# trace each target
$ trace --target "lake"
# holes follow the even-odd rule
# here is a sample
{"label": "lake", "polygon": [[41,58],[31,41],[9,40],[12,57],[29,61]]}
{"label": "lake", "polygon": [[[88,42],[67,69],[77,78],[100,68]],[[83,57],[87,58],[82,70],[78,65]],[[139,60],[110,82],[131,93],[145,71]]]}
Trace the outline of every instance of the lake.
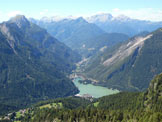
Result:
{"label": "lake", "polygon": [[81,78],[75,78],[74,81],[75,86],[78,87],[79,91],[80,91],[79,94],[81,95],[85,94],[89,94],[94,97],[97,98],[108,95],[114,94],[119,92],[119,90],[108,89],[108,88],[100,86],[96,86],[92,84],[83,84],[79,83],[79,80],[81,80]]}

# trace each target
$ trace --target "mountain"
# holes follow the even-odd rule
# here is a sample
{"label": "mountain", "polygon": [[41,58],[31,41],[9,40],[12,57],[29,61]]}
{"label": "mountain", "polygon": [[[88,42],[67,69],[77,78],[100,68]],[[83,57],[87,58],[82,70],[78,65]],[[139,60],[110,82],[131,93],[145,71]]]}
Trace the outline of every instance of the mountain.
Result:
{"label": "mountain", "polygon": [[[97,99],[93,99],[93,101],[90,101],[83,98],[73,97],[66,98],[62,99],[57,99],[49,101],[44,101],[37,104],[32,109],[28,108],[26,113],[24,118],[23,114],[18,118],[17,119],[17,114],[14,115],[14,120],[20,120],[23,122],[44,122],[59,121],[63,122],[67,121],[72,122],[74,121],[81,122],[132,122],[136,121],[141,122],[160,122],[162,119],[162,109],[161,111],[162,103],[162,74],[159,74],[152,80],[147,90],[143,92],[123,92],[116,94],[108,96],[105,96]],[[51,106],[54,105],[56,106]]]}
{"label": "mountain", "polygon": [[81,44],[83,44],[79,46],[81,47],[77,49],[78,51],[82,56],[87,58],[92,56],[99,52],[101,52],[108,48],[112,48],[111,47],[126,40],[129,38],[127,35],[120,33],[104,33],[98,36],[95,36],[90,38],[85,41],[82,41]]}
{"label": "mountain", "polygon": [[129,91],[135,90],[140,91],[138,90],[143,90],[147,88],[149,84],[149,82],[154,76],[155,75],[161,72],[162,72],[162,65],[160,62],[162,59],[162,29],[159,29],[145,36],[136,36],[120,44],[116,45],[115,46],[104,51],[99,53],[99,54],[92,57],[87,63],[84,67],[84,72],[82,73],[85,77],[97,80],[98,81],[96,84],[105,86],[109,88],[115,88],[124,91],[131,90]]}
{"label": "mountain", "polygon": [[128,36],[124,34],[116,33],[108,34],[106,33],[94,24],[91,24],[89,23],[81,17],[79,18],[68,18],[59,20],[54,18],[44,18],[40,20],[29,19],[31,20],[31,21],[44,28],[52,35],[57,38],[70,47],[74,50],[75,50],[79,53],[84,57],[88,57],[92,55],[100,49],[98,48],[101,48],[105,46],[111,46],[114,44],[128,39]]}
{"label": "mountain", "polygon": [[101,30],[101,29],[94,24],[90,24],[85,20],[82,17],[75,19],[65,19],[58,21],[54,21],[50,22],[42,20],[37,20],[35,23],[40,26],[46,29],[47,29],[48,32],[55,37],[66,44],[67,45],[73,49],[77,49],[80,44],[81,43],[87,39],[101,34],[105,32]]}
{"label": "mountain", "polygon": [[142,20],[132,19],[126,16],[122,15],[115,17],[110,14],[106,13],[102,13],[104,14],[99,14],[91,16],[92,17],[87,17],[86,19],[89,23],[93,23],[95,24],[102,29],[107,32],[110,33],[116,32],[117,33],[122,33],[126,34],[130,36],[133,36],[143,31],[147,31],[151,32],[161,27],[162,27],[162,22],[154,22]]}
{"label": "mountain", "polygon": [[67,96],[72,95],[78,92],[78,90],[72,82],[66,76],[71,73],[71,72],[75,67],[74,63],[80,60],[80,56],[62,43],[53,37],[49,35],[45,29],[43,29],[36,25],[30,22],[23,15],[19,15],[6,22],[0,23],[0,102],[1,108],[5,108],[5,106],[10,106],[8,107],[13,109],[26,106],[27,105],[40,100]]}

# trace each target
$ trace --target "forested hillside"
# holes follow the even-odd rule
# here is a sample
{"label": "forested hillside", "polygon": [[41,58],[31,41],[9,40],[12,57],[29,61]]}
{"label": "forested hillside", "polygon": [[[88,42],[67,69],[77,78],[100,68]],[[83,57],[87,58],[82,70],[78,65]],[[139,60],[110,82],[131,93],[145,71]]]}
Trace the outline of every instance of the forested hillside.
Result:
{"label": "forested hillside", "polygon": [[[53,121],[60,122],[75,122],[73,121],[82,122],[109,122],[107,121],[114,122],[118,122],[116,121],[123,122],[133,121],[144,122],[160,122],[162,119],[162,113],[161,115],[162,109],[162,74],[161,74],[157,76],[151,81],[149,88],[146,91],[142,92],[123,92],[113,95],[103,97],[98,99],[94,99],[93,102],[87,101],[89,100],[84,100],[84,98],[70,98],[54,100],[50,102],[49,101],[45,103],[39,104],[38,103],[34,110],[34,108],[31,110],[34,112],[31,112],[25,115],[25,116],[22,120],[25,122],[45,122],[43,121],[49,122]],[[50,108],[46,107],[42,109],[38,107],[48,103],[48,104],[53,102],[56,103],[62,103],[62,108],[53,108],[55,107]]]}
{"label": "forested hillside", "polygon": [[124,42],[106,50],[91,58],[88,62],[83,69],[84,69],[83,75],[87,76],[86,77],[94,79],[100,81],[96,83],[110,88],[116,88],[123,91],[131,90],[139,91],[144,90],[148,88],[149,82],[154,76],[161,72],[162,72],[162,64],[160,63],[162,59],[162,29],[159,29],[145,36],[146,35],[138,35]]}
{"label": "forested hillside", "polygon": [[13,109],[17,109],[21,107],[25,107],[31,103],[45,99],[60,97],[64,97],[66,96],[73,95],[79,91],[74,85],[70,79],[66,77],[75,67],[74,63],[80,60],[80,56],[62,43],[58,41],[53,37],[48,34],[47,31],[34,24],[29,22],[24,16],[19,15],[6,22],[0,23],[0,102],[1,106],[0,109],[0,113],[5,113],[5,112]]}

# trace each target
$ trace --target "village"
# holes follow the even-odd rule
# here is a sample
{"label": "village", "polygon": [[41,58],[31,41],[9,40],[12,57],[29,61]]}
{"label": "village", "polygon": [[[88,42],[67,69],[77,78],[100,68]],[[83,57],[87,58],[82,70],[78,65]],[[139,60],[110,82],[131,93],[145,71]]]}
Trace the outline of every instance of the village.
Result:
{"label": "village", "polygon": [[91,94],[85,94],[81,95],[79,94],[74,95],[77,97],[80,97],[90,101],[93,102],[93,96],[89,95]]}
{"label": "village", "polygon": [[20,110],[16,112],[8,113],[8,114],[1,117],[0,116],[0,120],[10,120],[16,122],[20,122],[19,119],[20,121],[21,117],[24,117],[26,113],[27,113],[31,110],[28,108],[26,109],[20,109]]}

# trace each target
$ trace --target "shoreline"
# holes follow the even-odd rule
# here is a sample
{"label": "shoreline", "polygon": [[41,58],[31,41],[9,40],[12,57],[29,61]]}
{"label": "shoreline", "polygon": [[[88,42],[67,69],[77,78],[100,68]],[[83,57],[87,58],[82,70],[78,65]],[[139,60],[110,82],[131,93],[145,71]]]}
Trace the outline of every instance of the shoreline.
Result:
{"label": "shoreline", "polygon": [[90,83],[88,84],[81,83],[78,81],[80,77],[75,77],[73,80],[73,81],[75,85],[78,89],[79,91],[81,91],[73,96],[77,96],[81,97],[87,94],[89,95],[87,96],[93,96],[93,98],[98,98],[100,97],[109,95],[119,93],[120,91],[116,89],[109,88],[102,86]]}

